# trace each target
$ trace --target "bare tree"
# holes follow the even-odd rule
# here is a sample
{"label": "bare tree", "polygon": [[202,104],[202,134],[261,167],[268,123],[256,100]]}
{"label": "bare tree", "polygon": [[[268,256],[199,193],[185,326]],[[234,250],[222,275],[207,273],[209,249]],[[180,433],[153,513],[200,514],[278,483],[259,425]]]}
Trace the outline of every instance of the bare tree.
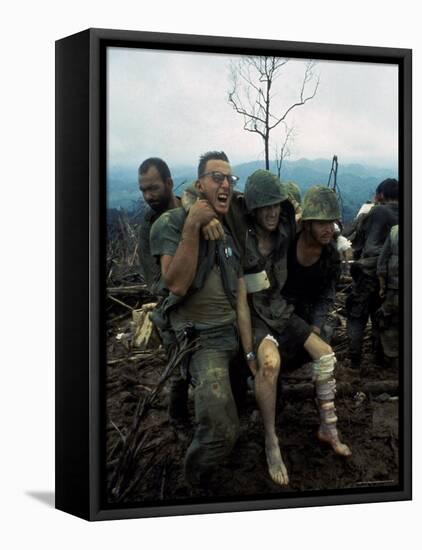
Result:
{"label": "bare tree", "polygon": [[310,60],[306,63],[303,77],[297,99],[287,107],[273,108],[275,94],[273,88],[275,82],[281,74],[283,67],[291,60],[283,58],[266,56],[257,57],[242,57],[237,61],[231,61],[231,89],[228,93],[228,100],[236,112],[242,115],[244,120],[244,130],[260,135],[264,143],[265,161],[266,169],[269,169],[269,151],[271,131],[284,121],[289,113],[297,107],[303,105],[315,96],[319,85],[319,78],[315,73],[315,62]]}
{"label": "bare tree", "polygon": [[283,161],[290,156],[290,144],[294,137],[294,127],[288,127],[286,123],[283,120],[284,132],[284,138],[280,145],[274,147],[275,160],[276,164],[278,178],[282,177],[281,176],[281,172]]}

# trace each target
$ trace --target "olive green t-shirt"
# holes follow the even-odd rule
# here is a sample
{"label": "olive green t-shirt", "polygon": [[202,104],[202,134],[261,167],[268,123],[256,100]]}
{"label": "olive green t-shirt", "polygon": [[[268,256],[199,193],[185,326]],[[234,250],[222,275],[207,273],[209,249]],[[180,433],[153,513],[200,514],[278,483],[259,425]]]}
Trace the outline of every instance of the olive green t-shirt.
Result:
{"label": "olive green t-shirt", "polygon": [[[201,328],[221,326],[236,322],[236,312],[231,305],[224,288],[219,266],[215,263],[206,278],[202,287],[197,290],[183,300],[171,314],[171,321],[173,326],[180,323],[193,322]],[[151,254],[157,257],[164,255],[174,256],[177,250],[186,217],[186,213],[183,208],[176,208],[163,214],[152,226],[150,240]],[[243,276],[240,261],[237,265],[237,277]]]}
{"label": "olive green t-shirt", "polygon": [[231,306],[223,287],[221,275],[219,267],[214,265],[205,282],[204,286],[193,294],[185,299],[176,310],[170,316],[172,324],[184,324],[190,321],[205,327],[214,327],[234,323],[236,319],[236,312]]}

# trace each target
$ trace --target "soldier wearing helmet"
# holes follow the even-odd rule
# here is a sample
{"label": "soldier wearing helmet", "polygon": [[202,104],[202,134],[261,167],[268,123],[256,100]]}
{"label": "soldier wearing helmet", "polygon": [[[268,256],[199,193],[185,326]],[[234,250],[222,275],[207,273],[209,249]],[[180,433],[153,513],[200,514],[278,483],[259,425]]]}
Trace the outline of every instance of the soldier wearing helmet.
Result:
{"label": "soldier wearing helmet", "polygon": [[[340,212],[336,194],[327,187],[317,185],[309,189],[304,198],[301,229],[298,233],[289,253],[289,276],[282,293],[294,304],[296,313],[312,325],[314,331],[318,334],[324,333],[328,313],[334,304],[336,283],[340,273],[340,257],[334,239],[337,222],[340,218]],[[328,335],[324,334],[326,340]]]}
{"label": "soldier wearing helmet", "polygon": [[[333,191],[324,186],[314,186],[308,190],[304,198],[301,229],[298,233],[289,252],[288,263],[289,275],[283,293],[289,303],[294,305],[296,314],[308,324],[312,331],[303,347],[313,360],[313,375],[321,423],[318,433],[319,439],[330,444],[336,453],[346,457],[352,455],[349,447],[341,442],[337,430],[337,418],[334,402],[336,381],[334,375],[336,359],[324,329],[328,313],[334,304],[336,283],[340,270],[340,260],[336,245],[333,241],[335,230],[335,222],[341,218],[337,198]],[[293,355],[287,342],[286,355]]]}
{"label": "soldier wearing helmet", "polygon": [[288,199],[292,204],[295,210],[295,218],[297,223],[299,223],[301,219],[302,214],[301,197],[301,191],[298,185],[295,182],[289,181],[287,182],[283,182],[282,184],[286,193],[287,193]]}
{"label": "soldier wearing helmet", "polygon": [[[243,262],[253,329],[257,367],[254,373],[255,379],[255,395],[263,419],[265,434],[265,449],[268,467],[271,478],[280,485],[287,485],[289,481],[288,473],[282,457],[275,428],[275,414],[278,379],[281,361],[278,349],[278,337],[290,326],[290,333],[294,333],[297,327],[290,322],[294,319],[293,309],[282,296],[281,291],[287,278],[287,252],[296,232],[294,209],[284,188],[277,177],[267,170],[257,170],[247,180],[244,193],[247,227],[243,242],[244,258]],[[307,336],[307,332],[302,336],[303,342]]]}

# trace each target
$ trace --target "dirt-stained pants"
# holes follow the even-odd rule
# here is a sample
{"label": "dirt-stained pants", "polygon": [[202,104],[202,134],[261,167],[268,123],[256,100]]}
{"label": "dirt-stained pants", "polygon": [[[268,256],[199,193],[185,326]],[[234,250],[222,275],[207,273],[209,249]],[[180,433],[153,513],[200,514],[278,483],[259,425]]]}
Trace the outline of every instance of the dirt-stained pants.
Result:
{"label": "dirt-stained pants", "polygon": [[189,370],[194,391],[195,412],[196,428],[193,439],[187,451],[185,462],[185,474],[188,481],[193,484],[197,484],[204,480],[209,472],[217,467],[230,453],[238,437],[239,431],[239,420],[230,384],[229,371],[229,362],[237,349],[227,351],[203,347],[192,355]]}
{"label": "dirt-stained pants", "polygon": [[372,327],[372,339],[374,352],[379,344],[379,334],[375,314],[381,304],[381,300],[379,296],[379,285],[377,277],[368,275],[360,272],[355,278],[351,292],[346,301],[347,317],[347,330],[349,341],[349,350],[352,360],[356,361],[360,361],[365,330],[369,317],[371,317]]}
{"label": "dirt-stained pants", "polygon": [[387,291],[383,304],[377,314],[377,318],[380,329],[380,336],[384,357],[388,360],[398,359],[399,355],[399,325],[400,321],[399,316],[399,298],[398,291],[394,289]]}

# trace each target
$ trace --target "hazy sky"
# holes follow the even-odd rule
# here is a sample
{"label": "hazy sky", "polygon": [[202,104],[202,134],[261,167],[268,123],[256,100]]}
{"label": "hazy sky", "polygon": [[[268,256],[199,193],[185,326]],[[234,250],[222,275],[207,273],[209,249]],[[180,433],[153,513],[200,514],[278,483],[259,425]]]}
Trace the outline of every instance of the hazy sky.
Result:
{"label": "hazy sky", "polygon": [[[227,99],[227,92],[230,86],[230,61],[234,56],[121,48],[108,48],[108,159],[110,165],[137,165],[148,156],[160,156],[171,165],[196,165],[200,154],[213,149],[224,150],[233,164],[264,158],[263,142],[259,136],[243,130],[243,118],[233,110]],[[302,158],[330,158],[337,153],[340,163],[361,162],[384,166],[395,166],[398,156],[398,68],[394,65],[318,61],[316,70],[320,77],[320,84],[315,98],[290,113],[286,121],[289,126],[294,126],[295,136],[291,146],[291,160]],[[298,96],[305,64],[303,60],[292,60],[284,67],[281,75],[274,85],[275,103],[282,109],[294,102]]]}

